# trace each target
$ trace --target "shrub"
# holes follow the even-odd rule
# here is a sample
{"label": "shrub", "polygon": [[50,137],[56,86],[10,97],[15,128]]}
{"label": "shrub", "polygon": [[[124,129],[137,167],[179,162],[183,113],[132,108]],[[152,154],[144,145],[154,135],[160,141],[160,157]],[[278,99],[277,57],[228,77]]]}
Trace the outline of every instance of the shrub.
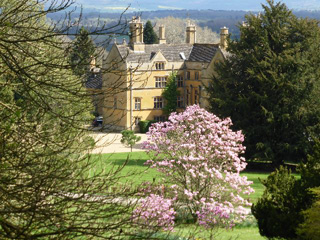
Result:
{"label": "shrub", "polygon": [[[307,201],[309,206],[311,205],[311,207],[304,211],[303,212],[304,220],[298,228],[296,233],[303,239],[309,239],[311,240],[320,239],[320,204],[320,147],[320,143],[319,139],[314,139],[314,144],[313,151],[312,155],[308,156],[308,160],[306,164],[300,166],[301,172],[301,179],[303,188],[308,190],[306,190]],[[312,191],[308,191],[309,188],[313,188]],[[313,202],[312,206],[311,202]]]}
{"label": "shrub", "polygon": [[147,120],[143,120],[145,121],[140,121],[139,123],[140,133],[146,133],[148,131],[148,127],[149,121]]}
{"label": "shrub", "polygon": [[150,127],[152,124],[158,122],[154,120],[143,120],[145,121],[140,121],[139,123],[140,133],[146,133],[148,132]]}
{"label": "shrub", "polygon": [[140,136],[136,136],[134,133],[134,131],[130,130],[124,130],[122,131],[121,132],[122,136],[121,141],[122,144],[131,148],[131,152],[132,152],[132,148],[137,142],[141,140],[141,138]]}
{"label": "shrub", "polygon": [[[260,234],[269,238],[276,237],[280,237],[288,239],[293,239],[297,237],[297,228],[304,220],[302,211],[310,207],[315,199],[315,195],[308,189],[320,186],[320,142],[316,138],[314,141],[313,154],[309,156],[306,164],[300,164],[301,179],[296,180],[287,169],[282,167],[269,175],[268,180],[262,181],[266,188],[262,197],[258,200],[257,204],[252,206],[252,214],[257,218]],[[307,211],[304,215],[311,213]],[[301,234],[305,230],[300,230]]]}
{"label": "shrub", "polygon": [[278,237],[291,238],[295,237],[295,228],[301,220],[300,207],[293,193],[295,192],[297,181],[292,175],[290,171],[283,167],[279,167],[281,168],[270,174],[267,179],[262,181],[263,184],[266,188],[262,196],[257,203],[252,206],[252,214],[257,218],[260,233],[262,236],[271,237]]}
{"label": "shrub", "polygon": [[302,224],[300,224],[299,228],[298,226],[297,233],[300,238],[301,239],[316,240],[320,239],[320,192],[320,188],[316,188],[312,190],[317,196],[317,201],[314,202],[311,207],[304,211],[303,212],[304,220]]}

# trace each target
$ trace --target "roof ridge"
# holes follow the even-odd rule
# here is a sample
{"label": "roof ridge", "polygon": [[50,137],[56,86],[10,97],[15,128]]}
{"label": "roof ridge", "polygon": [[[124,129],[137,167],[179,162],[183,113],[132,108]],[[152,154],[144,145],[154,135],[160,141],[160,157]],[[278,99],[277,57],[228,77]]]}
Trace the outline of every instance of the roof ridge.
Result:
{"label": "roof ridge", "polygon": [[[128,62],[138,62],[136,61],[145,62],[150,62],[155,56],[159,51],[168,62],[174,61],[181,62],[185,61],[189,61],[210,62],[216,53],[219,48],[219,44],[211,43],[197,43],[193,44],[181,43],[176,43],[172,44],[145,44],[145,52],[133,52],[128,45],[118,45],[116,46],[120,53],[121,57],[126,56],[125,60]],[[183,60],[180,53],[183,53],[185,57]]]}

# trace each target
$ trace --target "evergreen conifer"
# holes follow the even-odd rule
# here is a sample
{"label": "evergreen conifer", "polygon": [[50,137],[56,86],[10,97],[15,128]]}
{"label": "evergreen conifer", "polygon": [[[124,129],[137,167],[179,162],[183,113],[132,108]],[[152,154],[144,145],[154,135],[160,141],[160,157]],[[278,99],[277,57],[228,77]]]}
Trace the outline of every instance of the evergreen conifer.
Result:
{"label": "evergreen conifer", "polygon": [[210,96],[211,110],[222,117],[231,117],[234,124],[234,128],[243,130],[245,135],[246,159],[271,160],[275,165],[279,165],[286,161],[296,161],[305,160],[313,145],[312,137],[319,134],[320,107],[319,96],[320,56],[318,52],[320,45],[320,34],[317,21],[297,18],[284,4],[268,0],[267,5],[263,5],[264,12],[258,16],[250,14],[246,16],[246,24],[240,27],[241,39],[233,41],[229,40],[228,50],[230,55],[225,62],[217,65],[216,70],[217,74],[208,90]]}
{"label": "evergreen conifer", "polygon": [[74,41],[72,48],[72,50],[70,56],[70,63],[72,67],[74,74],[80,77],[82,77],[86,74],[88,73],[89,69],[90,63],[94,55],[95,50],[95,46],[90,36],[88,31],[83,27],[82,26],[79,32],[79,33]]}
{"label": "evergreen conifer", "polygon": [[176,73],[172,73],[169,77],[167,81],[166,86],[162,94],[165,100],[165,105],[163,108],[164,113],[168,116],[173,112],[175,112],[177,107],[177,98],[179,95],[179,91],[177,90],[176,77]]}
{"label": "evergreen conifer", "polygon": [[145,45],[146,44],[157,44],[158,42],[158,37],[156,33],[154,31],[151,21],[148,20],[145,25],[143,35]]}

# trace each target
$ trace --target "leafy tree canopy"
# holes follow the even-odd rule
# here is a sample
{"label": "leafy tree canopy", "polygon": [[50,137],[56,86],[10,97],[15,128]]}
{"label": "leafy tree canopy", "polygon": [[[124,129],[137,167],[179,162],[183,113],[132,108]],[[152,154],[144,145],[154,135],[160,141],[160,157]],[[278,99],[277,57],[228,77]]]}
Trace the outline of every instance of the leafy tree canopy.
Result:
{"label": "leafy tree canopy", "polygon": [[297,162],[306,158],[307,154],[312,148],[311,136],[319,134],[320,105],[319,100],[319,78],[320,70],[318,66],[320,61],[319,54],[320,42],[318,22],[314,20],[297,18],[284,4],[276,3],[272,0],[268,0],[267,5],[263,5],[264,12],[258,16],[252,15],[246,15],[246,25],[240,26],[241,38],[236,41],[229,40],[228,50],[230,55],[225,62],[217,65],[216,69],[217,75],[213,78],[212,83],[208,90],[210,95],[211,111],[223,117],[230,116],[234,123],[234,128],[243,130],[245,137],[246,155],[247,159],[271,160],[276,166],[287,160]]}
{"label": "leafy tree canopy", "polygon": [[[156,26],[164,25],[165,27],[165,34],[166,42],[170,44],[175,43],[173,44],[180,43],[185,43],[186,41],[186,37],[185,35],[186,31],[187,23],[186,19],[177,17],[172,17],[172,15],[167,17],[161,18],[156,18],[155,20]],[[220,39],[219,35],[210,28],[201,23],[202,24],[198,25],[197,22],[192,23],[196,26],[197,38],[197,43],[216,43],[220,41]],[[216,23],[214,27],[217,27]]]}

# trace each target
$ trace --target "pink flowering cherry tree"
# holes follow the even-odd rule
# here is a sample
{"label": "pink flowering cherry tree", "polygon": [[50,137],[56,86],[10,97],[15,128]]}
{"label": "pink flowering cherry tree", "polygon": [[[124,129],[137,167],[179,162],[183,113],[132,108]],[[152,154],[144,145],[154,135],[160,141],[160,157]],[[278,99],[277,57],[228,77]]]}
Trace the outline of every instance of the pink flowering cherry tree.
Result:
{"label": "pink flowering cherry tree", "polygon": [[[229,128],[232,124],[229,118],[222,120],[213,114],[208,112],[197,105],[187,107],[183,113],[172,113],[167,122],[161,122],[153,124],[148,133],[148,141],[144,142],[144,147],[152,158],[145,163],[149,165],[164,174],[163,183],[175,191],[175,195],[171,201],[176,211],[180,208],[187,209],[192,217],[199,224],[209,228],[217,225],[227,227],[232,227],[234,222],[245,218],[247,212],[245,206],[252,205],[242,195],[254,192],[250,186],[251,182],[244,176],[240,176],[240,172],[245,169],[246,165],[245,159],[240,155],[244,153],[245,148],[242,144],[244,137],[241,131],[235,132]],[[168,220],[172,223],[172,212]]]}

